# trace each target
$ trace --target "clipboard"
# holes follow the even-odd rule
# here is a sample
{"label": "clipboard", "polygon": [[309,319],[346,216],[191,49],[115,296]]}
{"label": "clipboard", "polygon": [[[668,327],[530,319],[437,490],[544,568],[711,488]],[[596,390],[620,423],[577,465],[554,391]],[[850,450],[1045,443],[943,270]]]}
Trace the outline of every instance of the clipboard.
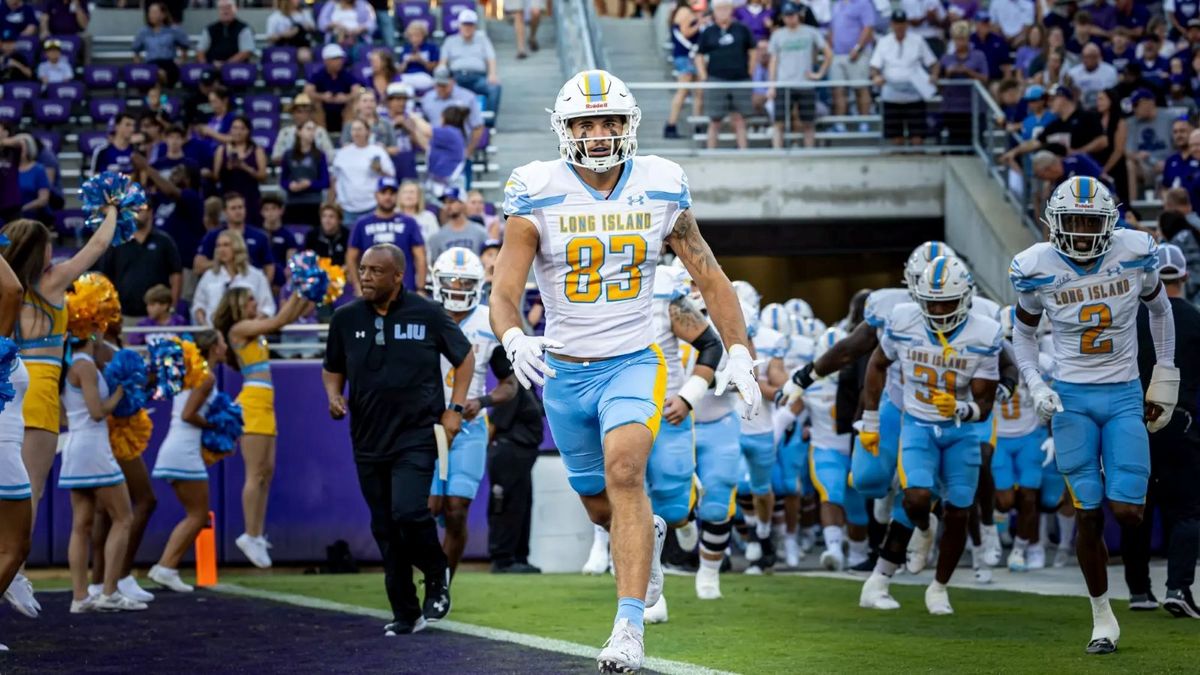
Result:
{"label": "clipboard", "polygon": [[449,446],[445,429],[442,424],[434,424],[434,431],[437,447],[437,455],[439,463],[439,480],[444,481],[448,480],[448,456]]}

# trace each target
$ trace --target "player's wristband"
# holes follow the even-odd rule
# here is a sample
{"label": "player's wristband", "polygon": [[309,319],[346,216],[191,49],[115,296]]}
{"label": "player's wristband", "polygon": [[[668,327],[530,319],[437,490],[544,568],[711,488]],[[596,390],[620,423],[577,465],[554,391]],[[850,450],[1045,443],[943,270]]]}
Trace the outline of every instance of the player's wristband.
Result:
{"label": "player's wristband", "polygon": [[960,408],[959,415],[960,419],[965,422],[971,422],[980,421],[981,413],[979,406],[973,401],[965,403],[965,407]]}
{"label": "player's wristband", "polygon": [[447,407],[447,410],[450,411],[455,412],[461,415],[464,413],[465,409],[463,405],[455,402],[451,402]]}
{"label": "player's wristband", "polygon": [[693,374],[681,387],[677,395],[688,405],[689,409],[693,409],[709,388],[709,383],[703,378]]}
{"label": "player's wristband", "polygon": [[809,363],[794,373],[791,380],[802,389],[806,389],[812,385],[815,380],[812,375],[814,368],[814,363]]}

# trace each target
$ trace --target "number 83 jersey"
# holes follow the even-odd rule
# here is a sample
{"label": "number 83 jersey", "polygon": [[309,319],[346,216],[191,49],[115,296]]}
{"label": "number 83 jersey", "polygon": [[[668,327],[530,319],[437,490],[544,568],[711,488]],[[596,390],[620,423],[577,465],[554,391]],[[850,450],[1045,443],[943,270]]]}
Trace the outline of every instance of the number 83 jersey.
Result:
{"label": "number 83 jersey", "polygon": [[652,301],[655,271],[663,243],[680,213],[691,205],[686,176],[676,163],[656,156],[636,156],[613,170],[622,172],[616,187],[607,196],[585,184],[572,166],[561,160],[533,162],[515,169],[505,187],[504,213],[508,216],[521,216],[533,222],[539,234],[539,247],[533,267],[546,315],[546,337],[565,344],[562,353],[580,357],[604,358],[632,353],[646,348],[655,341]]}
{"label": "number 83 jersey", "polygon": [[1051,323],[1056,380],[1072,383],[1124,383],[1138,378],[1136,321],[1140,296],[1148,294],[1158,285],[1157,245],[1148,234],[1128,229],[1119,229],[1113,232],[1111,246],[1107,253],[1085,270],[1045,242],[1036,244],[1017,255],[1012,262],[1010,278],[1020,297],[1020,305],[1030,313],[1046,313]]}

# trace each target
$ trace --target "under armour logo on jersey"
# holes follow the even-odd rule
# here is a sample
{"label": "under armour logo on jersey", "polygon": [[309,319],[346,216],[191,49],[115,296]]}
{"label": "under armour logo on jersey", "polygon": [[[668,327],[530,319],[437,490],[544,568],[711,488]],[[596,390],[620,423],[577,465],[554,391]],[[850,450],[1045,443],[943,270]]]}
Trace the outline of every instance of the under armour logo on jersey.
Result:
{"label": "under armour logo on jersey", "polygon": [[402,328],[398,323],[394,328],[394,336],[396,340],[424,340],[426,335],[426,326],[423,324],[415,324],[409,323]]}
{"label": "under armour logo on jersey", "polygon": [[633,206],[639,206],[643,205],[646,199],[644,193],[639,195],[631,195],[626,198],[627,204],[632,207]]}
{"label": "under armour logo on jersey", "polygon": [[366,336],[366,331],[355,331],[355,338],[358,339],[365,338]]}

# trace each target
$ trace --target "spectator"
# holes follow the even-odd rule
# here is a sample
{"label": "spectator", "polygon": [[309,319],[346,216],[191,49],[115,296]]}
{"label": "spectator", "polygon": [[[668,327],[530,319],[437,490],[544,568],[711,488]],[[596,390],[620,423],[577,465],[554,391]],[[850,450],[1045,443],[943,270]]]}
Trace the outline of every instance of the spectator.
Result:
{"label": "spectator", "polygon": [[947,0],[947,13],[951,22],[959,20],[966,20],[970,21],[976,19],[976,14],[980,9],[981,3],[977,0]]}
{"label": "spectator", "polygon": [[[468,9],[458,13],[459,32],[446,38],[442,44],[440,65],[448,68],[459,85],[475,93],[486,97],[485,109],[494,113],[498,111],[501,95],[501,88],[494,47],[486,35],[478,32],[478,16],[474,10]],[[436,119],[429,110],[425,110],[431,119]]]}
{"label": "spectator", "polygon": [[388,86],[386,103],[388,116],[395,139],[394,144],[387,148],[394,166],[396,179],[402,181],[417,180],[416,147],[425,147],[432,132],[431,126],[412,109],[413,88],[404,82],[396,82]]}
{"label": "spectator", "polygon": [[[193,270],[200,275],[211,267],[218,237],[221,232],[230,231],[237,233],[243,241],[248,255],[249,263],[255,267],[263,270],[269,277],[273,276],[275,262],[271,256],[269,237],[262,230],[247,224],[247,212],[245,199],[239,193],[229,193],[224,195],[223,208],[225,223],[214,230],[209,230],[204,236],[197,250],[193,263]],[[221,294],[217,293],[217,301]]]}
{"label": "spectator", "polygon": [[164,131],[163,142],[154,151],[150,163],[154,168],[165,175],[169,175],[174,167],[183,164],[189,164],[194,166],[198,172],[200,168],[199,163],[187,155],[184,129],[178,125],[173,124]]}
{"label": "spectator", "polygon": [[[1169,59],[1173,56],[1176,49],[1174,42],[1168,40],[1168,26],[1161,16],[1154,16],[1148,24],[1146,31],[1142,38],[1144,40],[1154,36],[1157,38],[1157,42],[1160,46],[1160,56]],[[1140,43],[1137,48],[1139,56],[1142,54],[1144,45]]]}
{"label": "spectator", "polygon": [[135,119],[130,113],[119,113],[112,121],[107,143],[97,148],[92,155],[88,176],[94,176],[104,171],[117,171],[123,173],[131,173],[132,168],[131,157],[134,151],[132,142],[135,130]]}
{"label": "spectator", "polygon": [[[713,22],[701,32],[698,41],[699,53],[707,58],[705,69],[709,82],[747,82],[751,80],[752,68],[750,53],[756,46],[749,30],[733,18],[733,0],[713,0]],[[747,145],[745,116],[752,112],[752,92],[750,88],[711,89],[706,97],[709,118],[707,147],[711,149],[717,146],[719,128],[722,120],[728,120],[734,130],[738,149],[745,149]]]}
{"label": "spectator", "polygon": [[49,143],[35,137],[36,160],[46,172],[50,188],[50,196],[49,207],[52,213],[59,211],[64,207],[64,195],[62,183],[62,174],[57,154]]}
{"label": "spectator", "polygon": [[1178,110],[1182,116],[1191,118],[1200,113],[1200,104],[1192,97],[1190,89],[1185,85],[1176,83],[1172,83],[1166,104],[1166,107]]}
{"label": "spectator", "polygon": [[[352,106],[349,110],[351,119],[361,120],[369,128],[369,143],[388,149],[395,147],[395,134],[391,122],[380,117],[376,97],[372,90],[360,90],[352,100]],[[343,126],[340,145],[344,146],[350,142],[350,130],[348,126]]]}
{"label": "spectator", "polygon": [[[1047,97],[1044,88],[1040,85],[1030,85],[1026,90],[1023,98],[1026,105],[1027,114],[1021,123],[1019,130],[1019,137],[1021,143],[1037,138],[1048,124],[1056,118],[1047,108]],[[1032,167],[1027,156],[1020,167],[1014,160],[1008,164],[1012,169],[1019,172],[1027,180],[1032,174]]]}
{"label": "spectator", "polygon": [[277,294],[285,282],[284,267],[291,256],[303,243],[303,238],[298,234],[284,227],[284,201],[278,194],[269,194],[262,197],[260,214],[263,229],[270,239],[271,258],[280,262],[274,266],[274,275],[269,278],[273,289]]}
{"label": "spectator", "polygon": [[275,0],[275,10],[266,20],[266,36],[271,45],[277,47],[291,47],[297,50],[297,61],[302,65],[307,65],[313,60],[312,46],[318,38],[316,24],[311,10],[303,4],[302,0]]}
{"label": "spectator", "polygon": [[1119,100],[1113,90],[1099,92],[1097,99],[1097,112],[1100,117],[1100,122],[1108,142],[1105,148],[1095,152],[1091,155],[1116,187],[1117,199],[1119,203],[1128,204],[1130,199],[1127,157],[1129,152],[1128,146],[1132,138],[1127,120],[1122,117]]}
{"label": "spectator", "polygon": [[237,19],[237,10],[234,0],[217,0],[218,20],[208,26],[200,35],[197,46],[197,60],[202,63],[207,63],[220,67],[228,63],[239,63],[251,61],[255,54],[255,40],[253,30],[246,24]]}
{"label": "spectator", "polygon": [[[1188,274],[1192,277],[1187,285],[1187,297],[1194,301],[1200,298],[1200,281],[1195,281],[1195,275],[1200,273],[1200,217],[1193,211],[1186,191],[1173,191],[1174,196],[1183,201],[1161,214],[1158,224],[1164,242],[1179,248],[1184,255]],[[1168,205],[1164,204],[1165,210]]]}
{"label": "spectator", "polygon": [[1195,17],[1200,9],[1200,4],[1192,0],[1163,0],[1163,8],[1173,32],[1181,34],[1186,32],[1187,23],[1191,18]]}
{"label": "spectator", "polygon": [[749,0],[744,4],[738,6],[734,11],[734,19],[748,28],[755,42],[768,40],[771,34],[775,12],[771,8],[764,6],[763,0]]}
{"label": "spectator", "polygon": [[259,185],[267,179],[267,159],[265,151],[253,141],[250,135],[250,124],[247,118],[238,115],[230,126],[229,142],[218,148],[214,159],[213,172],[217,178],[220,191],[226,194],[231,192],[239,194],[245,199],[249,222],[255,225],[260,223],[260,204],[261,194]]}
{"label": "spectator", "polygon": [[[673,73],[677,81],[685,84],[705,79],[703,72],[703,60],[697,58],[698,48],[697,42],[700,31],[700,20],[690,6],[690,0],[677,0],[671,19]],[[677,128],[678,119],[689,92],[693,99],[693,115],[699,116],[702,108],[703,90],[680,87],[675,91],[664,131],[664,138],[671,139],[681,138]]]}
{"label": "spectator", "polygon": [[138,121],[138,133],[135,137],[135,143],[138,152],[144,154],[152,162],[157,158],[157,154],[164,143],[164,126],[163,119],[150,110],[143,110]]}
{"label": "spectator", "polygon": [[429,30],[427,23],[421,20],[409,22],[404,32],[405,42],[401,49],[400,60],[401,80],[420,93],[434,86],[432,74],[440,59],[440,50],[435,43],[427,41]]}
{"label": "spectator", "polygon": [[470,190],[467,194],[465,204],[466,214],[469,219],[483,226],[487,232],[489,240],[498,238],[499,228],[499,216],[487,213],[487,203],[482,193],[478,190]]}
{"label": "spectator", "polygon": [[13,32],[0,29],[0,83],[7,82],[14,82],[35,81],[34,72],[30,65],[28,55],[18,50],[16,42],[17,36]]}
{"label": "spectator", "polygon": [[1167,57],[1161,56],[1162,40],[1156,35],[1151,34],[1145,37],[1140,45],[1142,53],[1137,62],[1140,67],[1142,78],[1153,91],[1157,97],[1164,97],[1169,87],[1171,72],[1171,64]]}
{"label": "spectator", "polygon": [[237,116],[233,109],[230,93],[223,87],[218,86],[213,88],[208,95],[208,101],[212,114],[204,125],[196,127],[196,131],[199,136],[207,140],[207,145],[211,153],[215,156],[216,151],[221,145],[229,143],[232,139],[231,130],[234,120]]}
{"label": "spectator", "polygon": [[1188,169],[1195,169],[1186,172],[1181,180],[1183,188],[1187,190],[1192,204],[1200,203],[1200,130],[1196,130],[1189,137],[1189,156]]}
{"label": "spectator", "polygon": [[[989,65],[985,54],[973,45],[970,25],[964,21],[957,21],[951,27],[950,33],[952,46],[934,67],[932,79],[936,81],[945,80],[987,82]],[[943,106],[942,121],[948,132],[948,144],[953,145],[968,145],[972,143],[972,90],[966,86],[956,85],[947,86],[942,85]]]}
{"label": "spectator", "polygon": [[875,84],[881,88],[880,100],[882,105],[884,135],[893,145],[903,145],[906,141],[914,145],[920,145],[929,133],[925,100],[931,92],[922,93],[916,83],[921,81],[928,89],[932,89],[926,70],[937,62],[928,46],[920,36],[908,34],[908,17],[901,9],[892,13],[891,22],[892,32],[879,40],[870,60],[871,76]]}
{"label": "spectator", "polygon": [[160,81],[168,87],[174,87],[179,79],[180,71],[179,62],[186,59],[190,44],[189,38],[183,30],[175,25],[163,1],[154,1],[148,6],[146,14],[146,25],[135,36],[132,47],[134,54],[133,59],[135,63],[147,62],[158,67]]}
{"label": "spectator", "polygon": [[[874,27],[878,19],[874,5],[868,0],[835,0],[831,11],[830,40],[834,55],[831,78],[835,80],[870,80],[869,62],[871,57],[871,46],[874,41]],[[857,110],[859,115],[870,115],[872,104],[871,90],[867,87],[856,88]],[[834,115],[843,116],[849,114],[845,88],[837,87],[832,90]],[[839,122],[833,126],[835,130],[841,132],[845,131],[845,125]],[[865,122],[860,124],[860,131],[868,128]]]}
{"label": "spectator", "polygon": [[[1193,156],[1191,152],[1190,141],[1194,128],[1187,117],[1182,117],[1175,120],[1172,124],[1172,142],[1176,152],[1167,158],[1159,182],[1163,191],[1183,187],[1190,183],[1190,177],[1200,170],[1200,157]],[[1200,277],[1197,277],[1197,283],[1200,283]]]}
{"label": "spectator", "polygon": [[204,199],[203,206],[203,223],[205,234],[221,229],[224,219],[224,201],[219,197],[214,196]]}
{"label": "spectator", "polygon": [[997,27],[1004,38],[1010,45],[1019,45],[1025,42],[1029,32],[1035,24],[1036,18],[1036,12],[1033,0],[992,0],[989,4],[989,12]]}
{"label": "spectator", "polygon": [[148,290],[154,286],[165,285],[170,289],[170,306],[174,306],[179,300],[182,287],[182,268],[179,251],[170,235],[153,227],[154,218],[150,208],[142,208],[138,213],[137,222],[138,226],[130,240],[123,245],[109,248],[97,263],[95,268],[111,280],[118,291],[123,316],[130,321],[148,316],[144,298]]}
{"label": "spectator", "polygon": [[345,267],[346,261],[346,252],[349,245],[350,232],[343,224],[343,216],[341,208],[335,203],[326,203],[319,206],[319,226],[311,229],[306,233],[304,240],[304,248],[315,252],[318,257],[330,258],[332,264]]}
{"label": "spectator", "polygon": [[1115,0],[1116,14],[1116,23],[1121,28],[1134,40],[1139,38],[1144,34],[1151,19],[1150,12],[1145,3],[1132,0]]}
{"label": "spectator", "polygon": [[[180,327],[188,325],[188,321],[175,311],[177,300],[168,286],[160,284],[150,287],[143,296],[143,300],[146,310],[146,317],[136,323],[137,328],[170,327]],[[165,335],[178,335],[173,332],[159,334],[135,332],[127,334],[126,341],[130,346],[143,345],[150,336]]]}
{"label": "spectator", "polygon": [[461,200],[461,194],[457,189],[451,188],[441,197],[442,205],[441,214],[442,226],[426,244],[428,259],[435,260],[445,251],[455,247],[465,248],[479,255],[488,239],[487,230],[481,225],[467,218],[466,204]]}
{"label": "spectator", "polygon": [[363,121],[355,119],[350,122],[351,143],[343,146],[336,152],[332,166],[331,177],[337,202],[344,210],[347,224],[352,224],[375,207],[375,190],[382,176],[392,177],[394,173],[392,162],[383,148],[369,143],[369,130]]}
{"label": "spectator", "polygon": [[283,217],[286,224],[317,226],[319,222],[319,211],[323,198],[324,191],[330,187],[329,169],[326,155],[316,147],[315,140],[318,126],[310,119],[298,131],[293,148],[282,157],[280,163],[280,184],[285,192],[285,212]]}
{"label": "spectator", "polygon": [[353,75],[345,69],[346,52],[339,44],[327,44],[322,49],[321,55],[324,67],[312,75],[304,88],[304,92],[310,100],[322,103],[321,115],[317,121],[332,133],[340,133],[343,125],[343,111],[356,85]]}
{"label": "spectator", "polygon": [[[150,204],[154,214],[154,226],[171,236],[181,256],[184,269],[184,286],[189,292],[194,287],[197,275],[192,273],[194,256],[187,256],[188,252],[195,252],[206,234],[204,219],[205,203],[200,192],[200,175],[194,164],[183,163],[173,166],[165,175],[154,167],[145,165],[145,158],[135,154],[134,166],[148,178],[148,185],[152,187]],[[216,198],[219,215],[220,199]]]}
{"label": "spectator", "polygon": [[334,148],[328,132],[325,128],[315,121],[313,103],[308,94],[302,93],[293,98],[290,108],[292,123],[281,129],[272,148],[271,162],[279,166],[285,155],[293,150],[297,140],[299,129],[312,121],[314,128],[314,146],[328,159],[334,155]]}
{"label": "spectator", "polygon": [[363,85],[373,94],[377,100],[385,100],[387,87],[394,82],[399,81],[400,75],[393,54],[386,49],[378,48],[370,51],[368,55],[368,62],[371,67],[371,71]]}
{"label": "spectator", "polygon": [[371,5],[364,0],[331,0],[323,5],[317,19],[317,26],[320,31],[326,34],[331,44],[339,45],[356,60],[366,46],[370,44],[371,38],[377,27],[376,14]]}
{"label": "spectator", "polygon": [[[425,117],[431,124],[442,119],[444,110],[450,107],[461,107],[467,109],[466,126],[469,134],[466,145],[466,156],[473,155],[481,140],[484,129],[482,111],[477,97],[465,88],[458,86],[451,71],[443,66],[439,66],[434,73],[435,87],[421,98],[421,109]],[[418,140],[418,135],[414,135],[414,142]]]}
{"label": "spectator", "polygon": [[210,93],[220,87],[215,71],[206,70],[201,72],[195,88],[185,90],[182,107],[183,113],[182,117],[185,127],[191,127],[204,124],[208,119],[210,111],[208,110]]}
{"label": "spectator", "polygon": [[945,53],[946,47],[945,35],[946,15],[945,8],[941,0],[903,0],[899,6],[909,17],[910,31],[924,38],[932,51],[939,58]]}
{"label": "spectator", "polygon": [[[266,273],[251,264],[245,241],[239,232],[232,230],[222,230],[214,239],[215,262],[200,278],[192,304],[192,316],[194,325],[211,326],[212,318],[225,292],[232,288],[247,288],[256,301],[260,317],[274,316],[276,305]],[[229,198],[226,202],[228,211]]]}
{"label": "spectator", "polygon": [[756,86],[751,91],[752,115],[770,115],[771,111],[767,109],[768,100],[767,96],[768,92],[769,72],[771,57],[767,40],[761,40],[756,42],[754,49],[751,54],[751,78],[753,82],[763,86]]}
{"label": "spectator", "polygon": [[1047,49],[1050,51],[1060,51],[1063,53],[1064,65],[1064,69],[1068,69],[1079,63],[1079,56],[1075,53],[1068,52],[1064,30],[1060,27],[1051,27],[1047,24]]}
{"label": "spectator", "polygon": [[543,410],[536,393],[529,389],[518,388],[516,396],[510,400],[496,405],[489,417],[495,430],[488,447],[487,460],[489,479],[492,486],[488,503],[488,547],[492,573],[514,574],[535,574],[541,571],[528,563],[530,530],[533,500],[532,471],[544,433]]}
{"label": "spectator", "polygon": [[37,141],[27,133],[15,137],[20,140],[20,159],[18,169],[21,209],[21,216],[42,222],[53,227],[53,218],[49,210],[51,190],[50,181],[44,166],[37,162]]}
{"label": "spectator", "polygon": [[43,85],[71,81],[74,76],[74,70],[72,66],[63,56],[61,42],[56,39],[47,39],[43,46],[43,60],[38,65],[36,73],[38,79]]}
{"label": "spectator", "polygon": [[1136,50],[1127,30],[1119,27],[1113,32],[1110,44],[1103,51],[1103,60],[1112,65],[1119,72],[1123,72],[1129,64],[1137,59]]}
{"label": "spectator", "polygon": [[[771,35],[768,45],[771,57],[768,80],[772,82],[806,82],[823,80],[833,60],[832,49],[817,29],[800,23],[800,7],[792,2],[785,2],[781,9],[783,25]],[[779,149],[784,147],[784,119],[792,118],[804,135],[804,147],[809,148],[815,146],[816,90],[809,88],[787,89],[783,97],[773,84],[767,92],[768,98],[774,101],[775,127],[773,147]],[[820,66],[814,68],[818,61],[820,55]]]}
{"label": "spectator", "polygon": [[400,212],[414,219],[419,225],[423,240],[427,241],[441,228],[436,216],[426,208],[424,192],[419,184],[413,180],[404,180],[400,185],[398,199]]}
{"label": "spectator", "polygon": [[1095,98],[1099,92],[1116,87],[1118,83],[1118,74],[1116,69],[1111,65],[1102,61],[1102,56],[1099,46],[1090,43],[1083,48],[1081,62],[1068,70],[1066,74],[1066,84],[1075,87],[1079,90],[1081,103],[1085,108],[1094,109],[1096,104]]}
{"label": "spectator", "polygon": [[391,244],[397,246],[405,255],[404,287],[424,293],[427,258],[425,250],[425,241],[415,220],[397,211],[397,184],[394,178],[386,176],[379,179],[375,195],[375,208],[357,218],[351,230],[349,245],[346,252],[346,269],[348,278],[355,290],[356,295],[361,295],[361,287],[357,269],[361,254],[373,246],[381,244]]}
{"label": "spectator", "polygon": [[36,9],[24,0],[5,0],[3,6],[0,10],[0,36],[6,40],[14,40],[19,37],[33,37],[38,35],[40,23]]}
{"label": "spectator", "polygon": [[1072,35],[1068,36],[1066,47],[1068,51],[1079,54],[1086,45],[1091,44],[1098,46],[1102,45],[1106,37],[1102,28],[1094,23],[1090,11],[1079,11],[1072,17],[1073,29]]}
{"label": "spectator", "polygon": [[40,20],[40,34],[42,38],[47,38],[53,35],[83,35],[87,29],[90,21],[88,3],[81,0],[44,0],[41,5]]}
{"label": "spectator", "polygon": [[1083,176],[1094,178],[1102,181],[1110,190],[1114,189],[1111,182],[1105,178],[1102,167],[1089,156],[1081,154],[1062,157],[1048,150],[1041,150],[1033,155],[1032,162],[1034,176],[1046,183],[1047,187],[1051,188],[1072,177]]}
{"label": "spectator", "polygon": [[[545,9],[545,0],[518,0],[510,5],[504,5],[505,13],[513,17],[514,29],[518,59],[527,58],[526,46],[528,43],[528,49],[535,52],[540,48],[536,35],[542,13]],[[528,10],[530,17],[530,22],[527,41],[526,37],[525,14]]]}
{"label": "spectator", "polygon": [[1172,130],[1174,115],[1158,107],[1153,93],[1143,88],[1135,92],[1130,99],[1133,114],[1128,122],[1129,130],[1126,147],[1129,185],[1126,200],[1137,199],[1143,189],[1154,189],[1165,167],[1165,163],[1172,150]]}
{"label": "spectator", "polygon": [[430,195],[439,196],[449,189],[465,190],[469,159],[466,149],[466,109],[454,106],[444,109],[439,125],[433,128],[427,144],[423,148],[426,154],[426,174],[425,189]]}
{"label": "spectator", "polygon": [[981,10],[976,13],[976,32],[969,37],[972,48],[981,52],[986,58],[988,78],[994,80],[1010,77],[1013,71],[1013,63],[1010,46],[1002,36],[994,31],[989,12]]}
{"label": "spectator", "polygon": [[1001,156],[1001,161],[1010,162],[1016,157],[1048,147],[1064,154],[1100,153],[1109,146],[1109,142],[1098,113],[1081,109],[1074,100],[1074,94],[1069,87],[1059,86],[1051,90],[1051,110],[1056,118],[1048,124],[1038,137],[1024,142]]}

